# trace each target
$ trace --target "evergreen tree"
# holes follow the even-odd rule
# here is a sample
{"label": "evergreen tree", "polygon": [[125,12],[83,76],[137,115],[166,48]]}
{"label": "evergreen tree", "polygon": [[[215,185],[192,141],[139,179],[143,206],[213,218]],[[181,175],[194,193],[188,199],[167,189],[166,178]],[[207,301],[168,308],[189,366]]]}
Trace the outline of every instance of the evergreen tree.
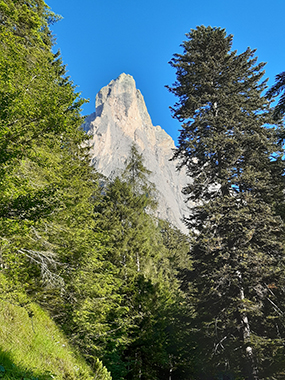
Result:
{"label": "evergreen tree", "polygon": [[155,208],[157,205],[154,200],[155,200],[155,185],[149,181],[148,176],[152,173],[144,165],[143,159],[142,155],[139,154],[135,143],[131,145],[129,156],[125,163],[125,168],[122,174],[122,179],[130,185],[134,194],[138,193],[143,194],[149,198],[149,207]]}
{"label": "evergreen tree", "polygon": [[279,378],[283,374],[284,364],[279,361],[284,352],[285,327],[283,315],[284,279],[284,256],[281,238],[284,234],[283,225],[275,211],[274,202],[283,202],[283,181],[280,177],[284,171],[282,143],[279,137],[281,132],[275,127],[268,127],[273,123],[270,103],[262,94],[266,86],[266,81],[262,81],[264,63],[256,63],[255,52],[248,48],[243,54],[232,50],[232,35],[227,36],[224,29],[200,26],[186,35],[188,39],[182,43],[183,54],[176,54],[170,63],[176,70],[177,80],[169,90],[179,98],[173,109],[174,117],[183,122],[175,157],[180,160],[179,167],[185,166],[191,181],[184,191],[196,205],[185,222],[194,234],[190,253],[194,260],[193,271],[189,272],[188,280],[193,282],[197,320],[197,337],[200,347],[200,355],[197,359],[201,364],[200,379],[228,378],[257,379]]}
{"label": "evergreen tree", "polygon": [[149,183],[147,176],[149,172],[144,166],[142,157],[133,144],[121,178],[116,178],[102,187],[102,192],[95,201],[95,233],[101,235],[101,268],[91,254],[86,260],[85,264],[75,274],[74,282],[76,289],[75,298],[78,300],[74,307],[74,312],[72,334],[86,357],[99,356],[110,371],[114,379],[158,379],[169,375],[169,371],[178,365],[179,356],[174,349],[173,330],[175,314],[182,297],[178,297],[178,282],[175,277],[176,255],[171,251],[172,247],[167,247],[153,217],[149,214],[155,203],[153,198],[154,190],[153,185]]}
{"label": "evergreen tree", "polygon": [[274,119],[277,120],[283,117],[285,112],[285,72],[282,72],[276,76],[275,80],[276,82],[267,92],[267,96],[270,100],[273,97],[281,95],[279,100],[274,110]]}
{"label": "evergreen tree", "polygon": [[[118,333],[108,339],[103,361],[115,379],[155,378],[156,367],[163,365],[167,362],[166,350],[162,348],[161,343],[165,338],[163,327],[164,323],[160,324],[157,320],[158,311],[166,307],[167,291],[165,286],[165,295],[161,289],[163,285],[163,274],[159,267],[159,263],[164,260],[163,249],[153,218],[146,212],[155,207],[154,195],[154,186],[149,182],[147,177],[150,173],[144,166],[142,156],[138,154],[137,148],[132,144],[129,156],[125,164],[126,166],[121,179],[118,177],[104,188],[105,195],[96,210],[101,221],[99,230],[108,231],[109,237],[108,245],[110,253],[109,260],[118,268],[118,274],[121,284],[117,291],[121,298],[120,306],[124,311],[120,316],[113,314],[116,323],[123,325]],[[148,350],[151,343],[152,349]]]}
{"label": "evergreen tree", "polygon": [[[61,261],[58,246],[54,240],[56,225],[62,217],[63,210],[75,210],[79,203],[87,205],[93,191],[92,175],[86,159],[88,153],[81,146],[85,139],[85,135],[79,128],[81,124],[80,107],[84,100],[77,100],[78,96],[72,83],[65,75],[65,69],[58,55],[51,52],[53,41],[48,25],[57,19],[43,1],[19,1],[15,2],[7,0],[0,3],[1,20],[0,27],[1,37],[0,60],[0,199],[0,213],[2,266],[8,271],[16,265],[15,272],[23,270],[23,283],[27,277],[34,278],[29,267],[31,262],[40,266],[41,273],[47,282],[60,279],[52,274],[57,262]],[[80,189],[81,197],[76,192]]]}
{"label": "evergreen tree", "polygon": [[167,251],[166,256],[169,263],[165,265],[170,269],[168,275],[171,280],[173,278],[178,279],[179,290],[176,294],[175,302],[167,312],[166,316],[167,320],[167,325],[168,345],[167,350],[169,357],[169,362],[168,373],[161,374],[161,378],[168,378],[172,380],[192,379],[199,367],[195,353],[197,347],[196,338],[193,333],[195,329],[194,320],[194,312],[193,303],[191,299],[192,284],[188,280],[188,274],[192,269],[192,261],[189,255],[190,239],[178,229],[172,226],[166,221],[160,220],[159,223],[160,232],[163,240],[163,244]]}
{"label": "evergreen tree", "polygon": [[52,54],[53,39],[48,25],[58,19],[43,1],[0,1],[1,24],[0,71],[0,127],[0,259],[3,284],[8,281],[11,291],[27,292],[29,296],[35,298],[55,315],[60,315],[57,321],[63,325],[68,317],[60,308],[63,302],[61,295],[72,299],[71,291],[69,284],[70,276],[90,252],[93,252],[98,241],[93,231],[94,226],[92,197],[97,190],[97,178],[90,168],[88,151],[83,147],[87,137],[80,128],[82,121],[80,114],[80,106],[83,102],[75,91],[75,87],[66,75],[65,69],[58,54]]}
{"label": "evergreen tree", "polygon": [[[42,0],[21,1],[1,0],[0,5],[0,156],[0,293],[2,298],[25,305],[32,299],[37,301],[50,311],[56,321],[71,335],[71,325],[67,328],[76,300],[75,284],[71,283],[75,271],[83,268],[88,256],[92,257],[93,271],[96,264],[98,273],[102,267],[101,260],[102,251],[98,235],[94,234],[93,199],[98,190],[98,179],[90,166],[85,134],[81,128],[82,120],[80,107],[84,100],[80,99],[74,85],[66,75],[66,71],[58,54],[52,53],[53,38],[49,29],[49,25],[59,19]],[[95,376],[101,379],[110,379],[109,375],[97,358],[93,357],[92,362]]]}

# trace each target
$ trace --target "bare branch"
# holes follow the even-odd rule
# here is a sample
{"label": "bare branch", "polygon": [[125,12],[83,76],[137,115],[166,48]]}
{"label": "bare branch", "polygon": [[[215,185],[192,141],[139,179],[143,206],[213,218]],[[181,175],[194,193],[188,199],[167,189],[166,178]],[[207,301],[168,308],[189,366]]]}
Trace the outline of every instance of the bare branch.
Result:
{"label": "bare branch", "polygon": [[17,252],[24,255],[41,268],[41,275],[44,283],[53,287],[64,287],[64,282],[63,278],[50,270],[50,267],[56,268],[59,265],[64,265],[54,259],[55,253],[48,251],[37,251],[25,249],[21,249]]}

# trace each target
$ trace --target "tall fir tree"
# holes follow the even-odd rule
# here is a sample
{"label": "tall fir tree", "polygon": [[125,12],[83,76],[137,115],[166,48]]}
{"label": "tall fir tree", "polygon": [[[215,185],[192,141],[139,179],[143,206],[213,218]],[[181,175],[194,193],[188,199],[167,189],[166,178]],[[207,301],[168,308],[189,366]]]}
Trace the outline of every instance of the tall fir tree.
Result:
{"label": "tall fir tree", "polygon": [[[121,178],[117,177],[112,181],[105,184],[95,204],[95,232],[101,235],[101,267],[98,267],[98,262],[92,258],[92,254],[86,259],[86,263],[74,275],[77,301],[74,311],[72,334],[86,357],[99,356],[110,371],[114,379],[157,379],[169,376],[170,371],[175,371],[180,364],[182,355],[174,336],[177,326],[178,304],[184,300],[178,289],[179,283],[176,277],[176,270],[179,266],[177,257],[185,247],[186,243],[177,232],[171,236],[170,228],[164,226],[161,234],[156,221],[149,213],[155,205],[154,197],[155,189],[148,179],[149,171],[145,168],[142,157],[133,144]],[[179,253],[175,252],[180,242],[181,246]],[[187,366],[182,363],[183,371]]]}
{"label": "tall fir tree", "polygon": [[285,113],[285,72],[281,72],[281,73],[276,75],[275,79],[275,83],[267,92],[267,97],[270,99],[276,96],[280,96],[280,97],[276,106],[275,105],[274,114],[274,119],[277,120],[283,117]]}
{"label": "tall fir tree", "polygon": [[[52,54],[53,39],[49,27],[57,18],[43,1],[20,1],[14,2],[7,0],[0,3],[1,22],[0,75],[1,90],[0,103],[0,197],[1,213],[0,211],[2,265],[8,274],[12,262],[19,263],[18,270],[27,268],[24,277],[28,275],[30,263],[40,264],[43,277],[53,277],[50,269],[60,259],[55,257],[59,250],[54,242],[55,230],[53,224],[57,224],[64,210],[75,210],[76,205],[85,203],[86,210],[93,190],[92,175],[86,158],[88,154],[82,145],[86,138],[80,127],[81,123],[80,106],[84,101],[79,99],[74,86],[67,76],[58,54]],[[82,197],[78,197],[76,193],[80,188]]]}
{"label": "tall fir tree", "polygon": [[281,378],[284,374],[284,362],[281,358],[284,353],[285,332],[284,317],[284,249],[281,243],[284,232],[282,221],[275,211],[275,202],[283,202],[284,183],[282,176],[284,172],[283,153],[280,131],[273,123],[270,103],[263,95],[267,81],[262,81],[264,63],[258,63],[254,55],[255,51],[249,48],[241,54],[231,50],[233,37],[220,28],[199,26],[186,35],[188,39],[182,43],[183,53],[175,55],[169,64],[176,69],[177,80],[169,90],[179,98],[173,109],[173,116],[183,123],[178,146],[174,156],[179,161],[178,168],[185,166],[190,179],[184,191],[196,205],[185,221],[194,235],[190,252],[194,261],[193,270],[189,272],[189,281],[193,282],[193,294],[197,316],[196,330],[200,353],[197,358],[201,365],[199,379],[227,379],[238,378],[251,380]]}
{"label": "tall fir tree", "polygon": [[[80,113],[83,102],[69,78],[59,55],[52,52],[53,38],[49,26],[58,19],[43,0],[21,1],[1,0],[0,5],[0,154],[0,289],[1,299],[5,298],[12,302],[18,301],[22,305],[35,299],[48,309],[60,325],[66,325],[74,302],[74,289],[71,285],[70,280],[74,271],[80,269],[89,255],[100,269],[100,245],[98,237],[94,232],[93,201],[94,195],[98,189],[96,173],[90,167],[85,133],[81,130],[82,118]],[[101,379],[110,379],[110,376],[97,358],[93,358],[94,374]]]}
{"label": "tall fir tree", "polygon": [[[105,195],[96,210],[101,221],[99,227],[104,231],[108,231],[109,237],[108,243],[110,254],[109,260],[117,267],[117,274],[120,285],[116,292],[121,298],[120,307],[123,312],[117,317],[113,314],[114,322],[109,318],[109,322],[121,325],[121,329],[108,338],[103,361],[112,372],[114,379],[156,378],[156,372],[162,367],[167,367],[168,361],[166,346],[162,344],[166,339],[164,328],[165,320],[157,321],[158,313],[163,312],[171,302],[171,291],[161,268],[163,261],[167,258],[163,258],[163,246],[154,220],[148,213],[155,207],[156,203],[154,199],[155,189],[148,179],[150,173],[144,165],[143,158],[138,152],[136,146],[132,145],[121,178],[117,177],[111,183],[107,184],[104,191]],[[149,350],[150,343],[155,349]]]}

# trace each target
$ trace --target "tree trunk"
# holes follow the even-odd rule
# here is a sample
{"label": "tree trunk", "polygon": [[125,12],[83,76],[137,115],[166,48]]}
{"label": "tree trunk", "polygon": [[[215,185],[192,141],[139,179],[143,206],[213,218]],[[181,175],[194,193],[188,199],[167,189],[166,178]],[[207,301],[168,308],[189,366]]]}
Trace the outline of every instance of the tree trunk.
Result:
{"label": "tree trunk", "polygon": [[242,275],[240,271],[237,271],[237,276],[239,280],[240,288],[239,286],[240,292],[240,298],[242,302],[241,322],[243,339],[244,343],[246,343],[245,348],[246,357],[248,358],[249,366],[250,364],[249,375],[249,380],[259,380],[258,371],[258,369],[255,363],[255,360],[252,348],[250,344],[250,337],[251,333],[250,326],[246,311],[246,307],[244,303],[245,298],[243,284]]}
{"label": "tree trunk", "polygon": [[136,254],[137,271],[138,272],[140,272],[140,259],[138,251]]}

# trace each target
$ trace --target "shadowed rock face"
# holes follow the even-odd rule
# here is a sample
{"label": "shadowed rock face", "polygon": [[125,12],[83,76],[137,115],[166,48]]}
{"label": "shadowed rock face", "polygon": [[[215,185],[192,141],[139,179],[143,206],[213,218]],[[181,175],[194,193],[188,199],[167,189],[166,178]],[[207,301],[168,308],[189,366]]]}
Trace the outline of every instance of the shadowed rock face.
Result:
{"label": "shadowed rock face", "polygon": [[159,126],[153,126],[142,95],[136,87],[133,77],[122,73],[117,79],[112,81],[105,87],[100,90],[96,97],[96,112],[87,117],[83,127],[90,136],[92,165],[101,173],[112,179],[121,172],[130,151],[131,144],[135,142],[139,152],[143,154],[145,167],[152,171],[150,179],[156,186],[158,193],[158,216],[168,221],[185,232],[185,226],[181,220],[184,214],[189,214],[180,190],[187,184],[185,172],[178,173],[173,162],[168,160],[173,156],[174,140]]}

